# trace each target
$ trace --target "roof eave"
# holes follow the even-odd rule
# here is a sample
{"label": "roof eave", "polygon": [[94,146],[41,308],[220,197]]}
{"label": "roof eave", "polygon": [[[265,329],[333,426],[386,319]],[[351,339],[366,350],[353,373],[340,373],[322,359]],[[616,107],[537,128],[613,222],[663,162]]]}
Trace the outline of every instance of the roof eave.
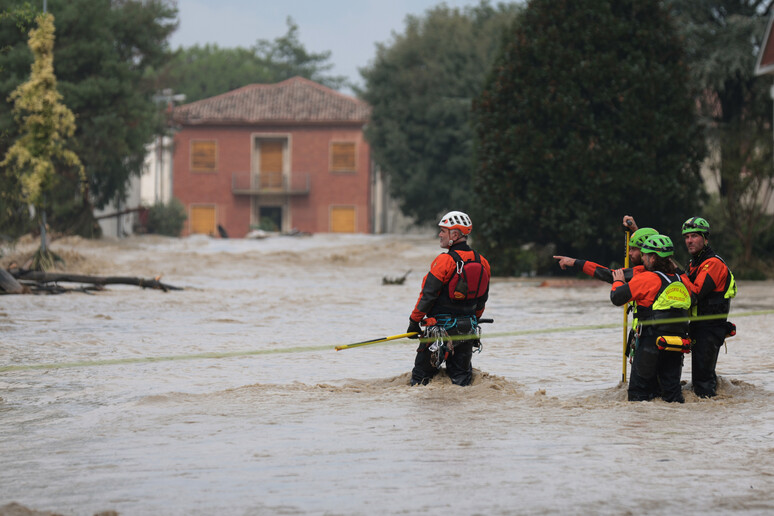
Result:
{"label": "roof eave", "polygon": [[272,125],[292,126],[319,125],[345,125],[362,126],[368,123],[368,119],[362,120],[262,120],[258,121],[240,120],[222,120],[202,119],[198,120],[180,119],[174,118],[174,123],[183,126],[238,126],[242,127],[247,126]]}

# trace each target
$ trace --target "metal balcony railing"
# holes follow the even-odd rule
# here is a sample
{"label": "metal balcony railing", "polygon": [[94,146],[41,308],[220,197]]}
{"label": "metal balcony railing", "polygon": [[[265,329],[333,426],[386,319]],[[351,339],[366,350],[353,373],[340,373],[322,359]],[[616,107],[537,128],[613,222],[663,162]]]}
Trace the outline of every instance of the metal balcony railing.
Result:
{"label": "metal balcony railing", "polygon": [[276,173],[266,174],[240,173],[232,173],[232,193],[236,195],[288,195],[292,196],[297,195],[308,195],[310,192],[310,173],[303,173],[295,172],[288,175]]}

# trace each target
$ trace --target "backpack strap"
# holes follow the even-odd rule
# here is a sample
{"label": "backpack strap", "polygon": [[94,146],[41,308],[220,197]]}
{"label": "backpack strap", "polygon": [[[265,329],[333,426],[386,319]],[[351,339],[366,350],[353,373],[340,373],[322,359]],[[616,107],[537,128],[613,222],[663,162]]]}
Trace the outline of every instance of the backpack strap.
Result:
{"label": "backpack strap", "polygon": [[[456,262],[470,263],[471,262],[466,262],[461,258],[457,252],[450,249],[447,254],[451,256],[454,260]],[[472,262],[481,263],[480,256],[475,250],[471,250],[474,254],[474,259],[470,261]]]}

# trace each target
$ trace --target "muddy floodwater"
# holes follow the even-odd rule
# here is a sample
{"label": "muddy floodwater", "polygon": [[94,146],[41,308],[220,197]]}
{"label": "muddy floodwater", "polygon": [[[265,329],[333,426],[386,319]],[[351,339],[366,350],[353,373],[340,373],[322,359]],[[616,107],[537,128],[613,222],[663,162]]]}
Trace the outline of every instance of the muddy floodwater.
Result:
{"label": "muddy floodwater", "polygon": [[[126,515],[401,514],[774,514],[774,314],[748,315],[774,308],[774,282],[741,282],[731,313],[739,331],[719,357],[720,390],[716,399],[697,399],[690,391],[690,357],[682,370],[686,403],[626,402],[626,388],[621,384],[622,310],[609,303],[609,286],[601,282],[526,278],[494,278],[486,313],[496,321],[484,327],[483,352],[474,355],[475,381],[469,388],[454,387],[442,374],[426,387],[408,387],[416,343],[407,339],[335,352],[334,346],[404,332],[425,272],[439,250],[435,237],[321,235],[245,241],[189,238],[132,237],[121,241],[58,240],[53,245],[79,273],[156,277],[186,290],[166,292],[117,285],[95,294],[0,296],[0,508],[13,502],[30,510],[82,516],[110,510]],[[404,285],[382,285],[382,277],[399,277],[412,269]]]}

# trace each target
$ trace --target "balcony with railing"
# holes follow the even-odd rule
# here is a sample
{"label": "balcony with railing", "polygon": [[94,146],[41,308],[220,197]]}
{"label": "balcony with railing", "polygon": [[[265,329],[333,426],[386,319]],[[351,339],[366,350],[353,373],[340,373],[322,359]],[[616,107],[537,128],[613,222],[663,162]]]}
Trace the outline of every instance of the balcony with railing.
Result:
{"label": "balcony with railing", "polygon": [[281,173],[268,173],[258,174],[245,172],[245,173],[232,173],[232,193],[235,195],[278,195],[299,196],[308,195],[310,192],[310,174],[296,172],[285,175]]}

